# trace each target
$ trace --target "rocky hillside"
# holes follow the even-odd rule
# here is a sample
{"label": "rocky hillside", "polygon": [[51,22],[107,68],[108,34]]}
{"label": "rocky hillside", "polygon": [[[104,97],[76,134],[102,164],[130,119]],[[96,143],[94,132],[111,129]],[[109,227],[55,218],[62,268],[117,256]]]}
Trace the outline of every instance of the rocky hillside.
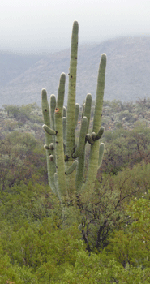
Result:
{"label": "rocky hillside", "polygon": [[[106,79],[105,100],[111,100],[134,101],[139,98],[150,97],[150,37],[122,37],[113,39],[94,45],[85,45],[79,47],[77,81],[77,87],[76,91],[77,95],[76,101],[82,104],[88,92],[92,93],[93,99],[95,98],[97,74],[101,54],[106,52],[107,58]],[[47,89],[49,95],[54,93],[56,96],[59,79],[61,72],[68,74],[69,70],[70,53],[70,49],[59,52],[45,55],[18,55],[11,56],[11,64],[10,61],[10,55],[7,56],[1,53],[0,58],[0,74],[1,78],[0,83],[0,106],[7,104],[13,104],[17,105],[27,104],[35,102],[40,105],[40,92],[43,87]],[[67,96],[67,85],[66,87],[66,98]]]}

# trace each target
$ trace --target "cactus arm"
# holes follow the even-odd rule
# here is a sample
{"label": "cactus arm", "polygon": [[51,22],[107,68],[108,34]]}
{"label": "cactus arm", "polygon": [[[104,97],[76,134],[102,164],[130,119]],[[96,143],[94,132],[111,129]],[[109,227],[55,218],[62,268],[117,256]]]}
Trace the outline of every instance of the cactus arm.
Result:
{"label": "cactus arm", "polygon": [[[50,128],[54,130],[55,130],[55,123],[54,118],[55,120],[54,115],[54,114],[56,106],[56,98],[54,94],[53,94],[51,95],[50,96],[49,104],[50,120]],[[53,148],[54,152],[53,150],[53,155],[55,167],[55,172],[56,170],[56,164],[55,149],[55,135],[52,136],[53,142]]]}
{"label": "cactus arm", "polygon": [[66,117],[66,108],[67,107],[63,106],[63,117]]}
{"label": "cactus arm", "polygon": [[[46,132],[45,133],[45,143],[47,147],[46,148],[46,155],[47,165],[48,175],[49,185],[53,192],[56,193],[56,188],[54,182],[54,178],[53,178],[55,171],[56,171],[54,162],[52,161],[50,161],[50,155],[53,155],[53,150],[49,148],[49,146],[53,141],[53,137],[51,136]],[[42,101],[42,110],[44,121],[44,123],[48,126],[46,127],[50,127],[50,120],[49,111],[49,107],[47,99],[47,94],[45,89],[42,89],[41,95]]]}
{"label": "cactus arm", "polygon": [[88,121],[87,123],[86,130],[84,134],[84,142],[82,150],[81,149],[80,154],[78,160],[78,164],[76,173],[75,182],[76,192],[77,190],[78,194],[82,186],[83,182],[84,167],[85,153],[86,135],[87,134],[90,121],[91,112],[92,100],[92,95],[90,94],[88,94],[86,98],[86,100],[83,111],[83,115],[82,117],[86,116]]}
{"label": "cactus arm", "polygon": [[54,114],[56,106],[56,99],[55,95],[52,94],[50,97],[50,128],[54,130],[55,130],[55,129]]}
{"label": "cactus arm", "polygon": [[67,107],[63,106],[63,116],[62,120],[63,128],[63,136],[64,150],[64,154],[66,151],[66,108]]}
{"label": "cactus arm", "polygon": [[63,127],[62,123],[63,107],[64,95],[65,91],[65,87],[66,75],[63,73],[62,72],[60,79],[58,90],[58,98],[55,111],[55,126],[57,134],[55,137],[55,143],[56,147],[55,151],[56,155],[56,163],[58,178],[58,191],[61,196],[61,197],[65,197],[66,193],[66,187],[65,168],[64,156],[63,141]]}
{"label": "cactus arm", "polygon": [[44,149],[49,149],[49,146],[45,144],[44,147]]}
{"label": "cactus arm", "polygon": [[105,128],[103,127],[102,126],[96,135],[96,140],[102,139],[101,138],[104,132]]}
{"label": "cactus arm", "polygon": [[82,120],[82,122],[79,137],[79,144],[74,154],[74,157],[78,157],[78,163],[76,173],[75,180],[75,184],[76,192],[80,193],[79,192],[79,191],[83,183],[84,164],[85,150],[85,139],[87,131],[88,125],[88,118],[84,116]]}
{"label": "cactus arm", "polygon": [[[97,84],[96,97],[95,114],[94,112],[93,127],[92,132],[99,133],[99,130],[101,126],[101,121],[102,109],[104,92],[105,84],[105,74],[106,60],[106,56],[104,53],[101,57],[101,60],[98,75]],[[100,144],[100,140],[98,140],[91,144],[91,148],[89,160],[88,174],[86,182],[86,185],[84,185],[84,189],[89,190],[89,189],[93,190],[95,183],[95,178],[97,173],[98,165],[99,150]]]}
{"label": "cactus arm", "polygon": [[[61,116],[62,118],[64,109],[63,104],[64,100],[65,88],[66,76],[64,72],[62,72],[59,83],[58,91],[58,95],[57,108],[59,109],[58,113],[62,115],[58,115]],[[55,112],[56,114],[56,110],[55,108]]]}
{"label": "cactus arm", "polygon": [[78,162],[79,161],[75,160],[70,167],[70,169],[69,167],[65,173],[67,175],[72,173],[76,168],[78,164]]}
{"label": "cactus arm", "polygon": [[66,146],[66,117],[64,117],[62,118],[63,130],[63,142]]}
{"label": "cactus arm", "polygon": [[[88,127],[86,128],[89,128],[89,126],[91,114],[92,99],[92,95],[89,93],[88,92],[86,99],[83,109],[83,116],[86,116],[88,119]],[[87,130],[88,132],[88,129]]]}
{"label": "cactus arm", "polygon": [[57,132],[50,128],[46,125],[45,124],[42,126],[43,128],[47,133],[47,134],[52,135],[57,135]]}
{"label": "cactus arm", "polygon": [[79,137],[79,143],[74,154],[72,155],[74,159],[75,158],[76,158],[80,156],[84,149],[85,142],[85,138],[87,131],[88,121],[87,117],[84,116],[82,120],[82,121]]}
{"label": "cactus arm", "polygon": [[45,89],[42,89],[41,93],[42,111],[45,125],[46,124],[49,128],[50,126],[50,122],[49,111],[49,107],[47,99],[47,93]]}
{"label": "cactus arm", "polygon": [[96,99],[96,101],[95,110],[93,122],[93,127],[92,131],[97,133],[99,130],[101,126],[101,119],[102,111],[103,101],[105,85],[105,75],[106,59],[106,55],[104,54],[101,55],[101,60],[99,68],[98,76],[97,81]]}
{"label": "cactus arm", "polygon": [[85,108],[85,103],[83,103],[82,108],[82,119],[84,115],[83,116]]}
{"label": "cactus arm", "polygon": [[88,134],[86,136],[86,142],[87,142],[92,145],[93,145],[95,141],[101,139],[102,136],[104,132],[104,127],[101,127],[98,133],[97,134],[94,132],[92,132],[92,135]]}
{"label": "cactus arm", "polygon": [[77,102],[75,105],[75,127],[77,127],[79,114],[79,105]]}
{"label": "cactus arm", "polygon": [[82,119],[84,116],[87,117],[88,121],[87,125],[87,129],[85,133],[84,144],[84,146],[82,150],[78,159],[78,164],[77,168],[75,181],[75,185],[77,192],[79,192],[82,186],[83,182],[84,167],[85,153],[86,136],[86,135],[88,131],[90,120],[91,111],[92,101],[92,95],[90,94],[88,94],[86,98],[86,100],[83,108]]}
{"label": "cactus arm", "polygon": [[87,133],[85,140],[87,142],[90,144],[94,144],[94,141],[92,139],[92,135],[88,134]]}

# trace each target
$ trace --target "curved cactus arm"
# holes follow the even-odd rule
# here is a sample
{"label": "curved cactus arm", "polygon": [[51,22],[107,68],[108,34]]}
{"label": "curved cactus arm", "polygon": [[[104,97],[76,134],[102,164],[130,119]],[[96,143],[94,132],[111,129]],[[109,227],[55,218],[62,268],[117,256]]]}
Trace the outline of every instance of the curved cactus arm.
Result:
{"label": "curved cactus arm", "polygon": [[72,173],[76,168],[78,164],[78,162],[79,161],[75,160],[70,167],[70,169],[69,167],[65,173],[67,175]]}
{"label": "curved cactus arm", "polygon": [[47,133],[47,134],[52,135],[57,135],[57,132],[50,128],[46,125],[45,124],[42,126],[43,128]]}
{"label": "curved cactus arm", "polygon": [[87,133],[85,140],[85,142],[88,142],[90,144],[94,144],[94,141],[92,139],[92,135],[88,134]]}
{"label": "curved cactus arm", "polygon": [[96,140],[102,139],[101,138],[104,132],[105,128],[103,127],[102,126],[96,135]]}
{"label": "curved cactus arm", "polygon": [[79,114],[79,105],[77,102],[75,105],[75,127],[77,127]]}
{"label": "curved cactus arm", "polygon": [[86,135],[86,142],[87,142],[92,145],[93,145],[95,141],[101,139],[102,136],[104,132],[104,129],[106,128],[102,127],[101,127],[97,134],[94,132],[93,131],[91,135],[89,134]]}
{"label": "curved cactus arm", "polygon": [[105,148],[105,144],[103,143],[101,143],[100,146],[99,150],[99,154],[98,167],[101,167],[102,162]]}
{"label": "curved cactus arm", "polygon": [[94,132],[92,132],[92,140],[95,141],[96,141],[96,133]]}
{"label": "curved cactus arm", "polygon": [[66,193],[66,187],[65,168],[64,154],[63,143],[63,127],[62,122],[63,106],[65,89],[66,75],[63,73],[62,73],[60,78],[58,90],[58,98],[55,111],[55,126],[57,134],[55,137],[55,143],[56,147],[55,151],[56,157],[56,163],[58,178],[58,190],[62,197],[65,197]]}
{"label": "curved cactus arm", "polygon": [[[47,165],[48,175],[49,185],[53,192],[56,193],[56,189],[54,181],[54,174],[56,170],[55,164],[54,161],[50,161],[50,156],[53,155],[53,149],[50,149],[49,145],[53,142],[53,136],[49,135],[46,131],[45,133],[45,140],[46,148],[45,146],[46,152]],[[45,89],[42,89],[41,95],[42,101],[42,110],[44,121],[44,123],[48,126],[46,127],[50,127],[50,122],[49,107],[47,99],[47,94]]]}
{"label": "curved cactus arm", "polygon": [[49,146],[45,144],[44,147],[44,149],[49,149]]}
{"label": "curved cactus arm", "polygon": [[[102,109],[104,92],[105,84],[105,75],[106,59],[106,55],[104,54],[102,54],[99,69],[97,83],[96,97],[95,114],[94,112],[93,127],[92,132],[98,133],[101,126],[101,121]],[[85,186],[84,184],[84,189],[89,190],[89,189],[93,190],[95,183],[95,178],[97,173],[98,165],[99,150],[100,144],[100,140],[98,140],[91,144],[91,148],[89,160],[88,173],[88,174]]]}

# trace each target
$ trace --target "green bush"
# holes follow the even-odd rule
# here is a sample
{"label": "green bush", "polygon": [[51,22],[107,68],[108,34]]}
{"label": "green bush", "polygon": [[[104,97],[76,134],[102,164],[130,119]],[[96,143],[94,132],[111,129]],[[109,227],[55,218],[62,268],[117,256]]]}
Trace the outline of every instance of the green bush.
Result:
{"label": "green bush", "polygon": [[127,222],[124,229],[118,231],[114,231],[110,239],[110,243],[106,249],[108,252],[112,252],[118,262],[122,264],[125,268],[127,263],[134,266],[135,268],[142,267],[141,269],[150,268],[150,236],[150,200],[148,199],[141,198],[133,201],[128,205],[126,211],[131,221]]}

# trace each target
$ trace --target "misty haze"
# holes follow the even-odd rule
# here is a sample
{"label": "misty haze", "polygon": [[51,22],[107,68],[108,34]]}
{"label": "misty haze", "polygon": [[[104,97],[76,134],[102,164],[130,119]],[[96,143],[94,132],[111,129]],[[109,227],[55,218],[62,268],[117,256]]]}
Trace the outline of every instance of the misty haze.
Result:
{"label": "misty haze", "polygon": [[51,2],[38,0],[33,4],[28,0],[24,2],[17,0],[7,0],[0,3],[0,31],[1,35],[0,50],[0,107],[4,104],[27,104],[35,101],[40,105],[40,92],[44,86],[47,90],[49,95],[53,92],[56,96],[59,79],[61,72],[68,73],[69,66],[70,46],[70,38],[72,23],[76,18],[79,23],[79,48],[77,74],[77,101],[81,104],[84,97],[90,91],[95,99],[97,74],[101,53],[106,53],[107,57],[106,79],[105,100],[121,99],[122,101],[135,100],[141,97],[149,96],[150,54],[149,14],[150,8],[150,2],[146,0],[142,1],[136,0],[131,1],[107,0],[101,0],[85,1],[81,0],[80,3],[73,0],[69,2],[67,0]]}

